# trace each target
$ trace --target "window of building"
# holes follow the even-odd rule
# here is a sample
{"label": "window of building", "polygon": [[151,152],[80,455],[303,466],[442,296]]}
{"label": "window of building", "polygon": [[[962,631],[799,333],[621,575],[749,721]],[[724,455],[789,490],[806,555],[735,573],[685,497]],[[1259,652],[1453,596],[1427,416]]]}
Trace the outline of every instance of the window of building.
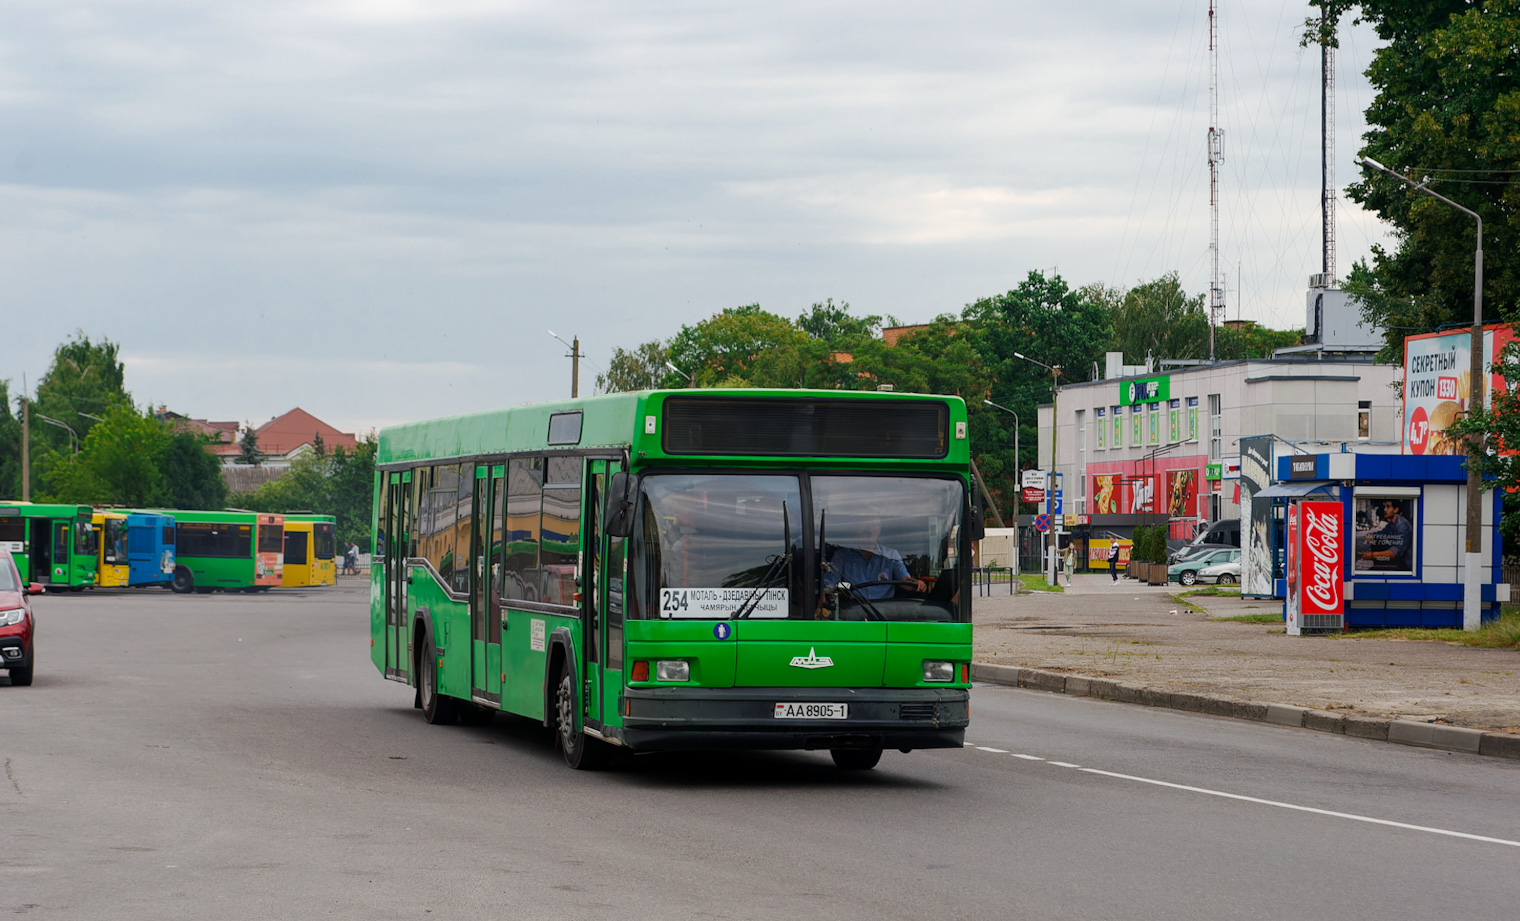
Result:
{"label": "window of building", "polygon": [[1370,432],[1371,402],[1372,401],[1368,400],[1359,401],[1358,407],[1357,428],[1357,436],[1358,440],[1370,440]]}
{"label": "window of building", "polygon": [[1209,427],[1210,437],[1208,458],[1212,462],[1219,462],[1222,457],[1222,427],[1221,398],[1219,394],[1208,395]]}

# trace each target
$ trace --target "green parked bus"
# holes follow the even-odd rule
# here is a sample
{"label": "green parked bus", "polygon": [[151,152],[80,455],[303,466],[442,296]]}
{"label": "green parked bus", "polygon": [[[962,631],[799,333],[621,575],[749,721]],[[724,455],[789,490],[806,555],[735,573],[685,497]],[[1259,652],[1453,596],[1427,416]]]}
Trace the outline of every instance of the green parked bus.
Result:
{"label": "green parked bus", "polygon": [[282,515],[238,510],[215,511],[153,510],[174,516],[175,523],[175,567],[170,587],[178,593],[222,591],[259,591],[281,585],[284,555],[284,519]]}
{"label": "green parked bus", "polygon": [[67,588],[78,591],[95,583],[97,566],[97,535],[92,524],[93,508],[87,505],[36,504],[24,502],[0,503],[0,545],[11,553],[23,580],[55,588]]}
{"label": "green parked bus", "polygon": [[626,393],[388,427],[379,433],[371,587],[371,659],[385,677],[416,687],[414,702],[429,723],[477,722],[501,710],[545,723],[572,768],[597,768],[616,747],[639,751],[720,748],[829,750],[840,768],[870,769],[887,749],[961,747],[968,720],[972,633],[969,590],[970,542],[981,534],[981,516],[970,489],[965,405],[958,397],[833,391],[687,390]]}

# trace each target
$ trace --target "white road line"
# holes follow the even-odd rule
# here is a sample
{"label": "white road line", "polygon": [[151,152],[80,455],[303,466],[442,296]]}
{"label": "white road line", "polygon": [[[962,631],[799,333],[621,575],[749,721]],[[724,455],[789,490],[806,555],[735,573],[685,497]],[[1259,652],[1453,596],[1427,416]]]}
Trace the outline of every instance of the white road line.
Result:
{"label": "white road line", "polygon": [[1027,754],[1022,754],[1014,753],[1013,757],[1026,760],[1035,761],[1044,761],[1045,759],[1040,757]]}
{"label": "white road line", "polygon": [[1010,753],[1006,750],[982,746],[976,746],[978,750],[993,753]]}
{"label": "white road line", "polygon": [[1520,841],[1509,840],[1429,827],[1281,802],[1135,776],[1089,768],[1079,768],[1084,772],[1110,777],[1263,805],[1404,829],[1509,846],[1520,847]]}
{"label": "white road line", "polygon": [[1053,761],[1049,761],[1048,763],[1055,766],[1074,768],[1080,768],[1080,765],[1065,762]]}

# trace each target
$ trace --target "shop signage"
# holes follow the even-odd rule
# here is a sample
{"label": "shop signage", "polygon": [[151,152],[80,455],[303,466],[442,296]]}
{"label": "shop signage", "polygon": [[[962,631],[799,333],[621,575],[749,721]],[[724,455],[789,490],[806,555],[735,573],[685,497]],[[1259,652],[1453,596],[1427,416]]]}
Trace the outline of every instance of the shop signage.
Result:
{"label": "shop signage", "polygon": [[1022,501],[1032,503],[1038,503],[1045,501],[1045,493],[1043,489],[1031,487],[1025,487],[1022,491]]}
{"label": "shop signage", "polygon": [[1206,465],[1205,476],[1205,480],[1214,481],[1222,479],[1222,464],[1215,463]]}
{"label": "shop signage", "polygon": [[1024,488],[1035,488],[1043,491],[1046,487],[1047,483],[1047,475],[1045,471],[1031,469],[1023,470],[1021,484]]}
{"label": "shop signage", "polygon": [[1169,376],[1158,376],[1121,382],[1120,387],[1121,406],[1164,401],[1169,400]]}
{"label": "shop signage", "polygon": [[1290,480],[1311,480],[1318,479],[1317,470],[1316,456],[1310,455],[1306,456],[1299,456],[1290,458]]}

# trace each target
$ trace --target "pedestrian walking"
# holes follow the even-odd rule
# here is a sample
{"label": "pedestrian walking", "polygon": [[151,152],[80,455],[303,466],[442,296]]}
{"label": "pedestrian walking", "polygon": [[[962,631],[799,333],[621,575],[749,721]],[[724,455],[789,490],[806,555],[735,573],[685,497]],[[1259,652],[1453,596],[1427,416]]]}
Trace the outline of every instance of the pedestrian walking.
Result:
{"label": "pedestrian walking", "polygon": [[1074,573],[1075,561],[1075,550],[1073,545],[1068,542],[1063,559],[1063,564],[1067,583],[1070,584]]}
{"label": "pedestrian walking", "polygon": [[1116,583],[1118,574],[1120,550],[1119,541],[1116,537],[1111,539],[1108,555],[1108,559],[1111,575],[1111,581]]}

